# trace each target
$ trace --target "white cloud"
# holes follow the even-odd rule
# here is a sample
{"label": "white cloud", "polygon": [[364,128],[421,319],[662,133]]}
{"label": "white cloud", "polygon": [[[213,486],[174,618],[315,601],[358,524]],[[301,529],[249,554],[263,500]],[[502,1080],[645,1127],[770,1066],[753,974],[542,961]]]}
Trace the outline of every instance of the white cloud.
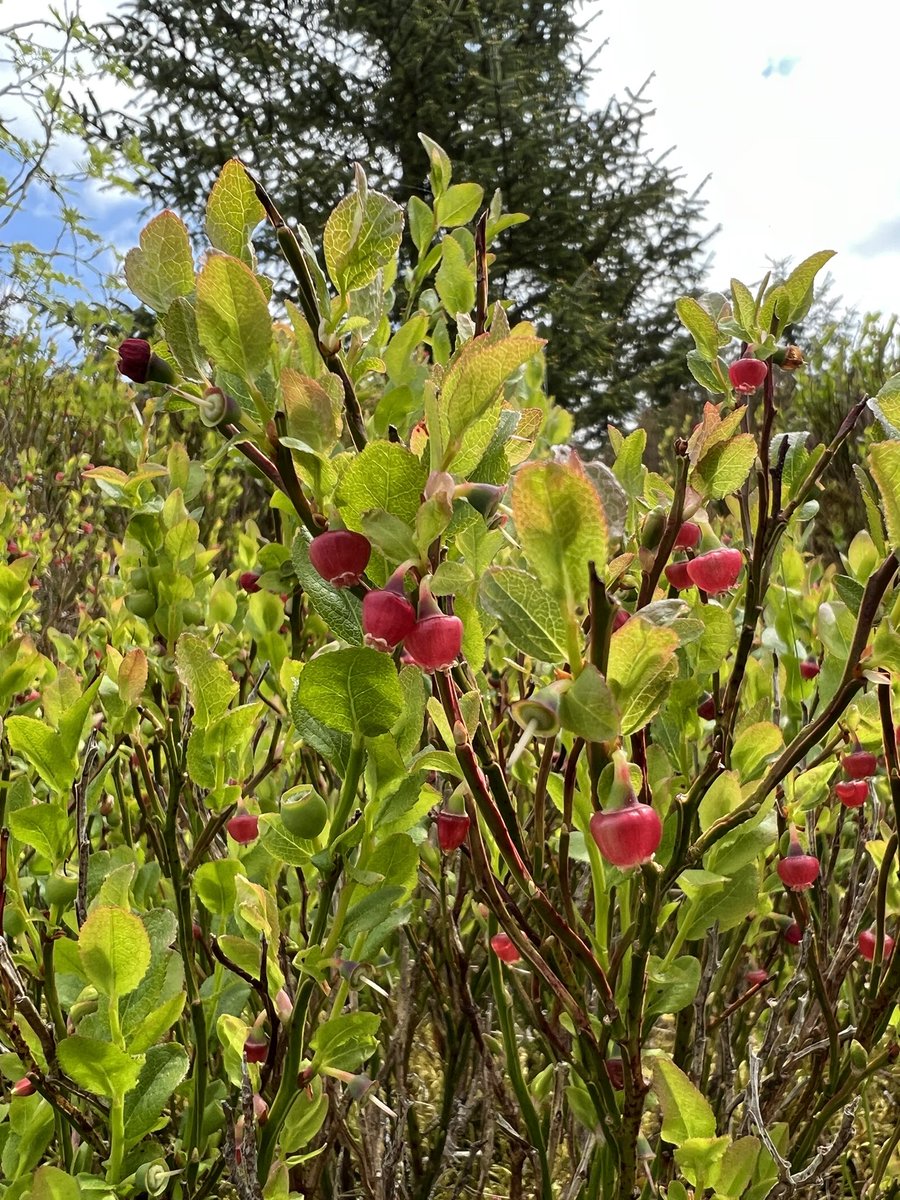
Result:
{"label": "white cloud", "polygon": [[759,0],[750,8],[724,5],[718,0],[606,0],[596,31],[610,42],[600,57],[601,73],[595,85],[597,101],[626,87],[636,88],[654,71],[648,93],[657,112],[650,125],[655,148],[676,147],[670,160],[682,166],[692,186],[711,173],[705,189],[710,223],[723,225],[715,242],[711,282],[721,286],[732,274],[753,282],[766,271],[769,259],[799,258],[824,247],[839,251],[829,268],[846,303],[871,309],[900,310],[897,270],[896,237],[878,252],[879,240],[900,215],[900,157],[894,153],[896,115],[895,80],[896,7],[887,0],[857,0],[852,10],[827,0]]}

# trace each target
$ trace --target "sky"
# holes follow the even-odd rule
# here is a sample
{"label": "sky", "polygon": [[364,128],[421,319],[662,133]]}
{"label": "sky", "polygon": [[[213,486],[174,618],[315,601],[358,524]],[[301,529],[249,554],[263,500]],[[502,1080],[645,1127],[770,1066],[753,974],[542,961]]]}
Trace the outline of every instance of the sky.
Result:
{"label": "sky", "polygon": [[871,311],[900,312],[900,157],[897,132],[896,61],[900,14],[895,0],[854,0],[852,6],[832,0],[755,0],[752,5],[729,4],[716,0],[605,0],[594,27],[607,44],[600,54],[595,100],[637,89],[652,74],[647,90],[656,112],[649,125],[655,150],[673,149],[668,161],[681,167],[691,188],[710,176],[703,190],[710,222],[722,228],[712,243],[714,254],[710,283],[721,289],[733,275],[749,284],[762,278],[770,260],[801,259],[818,250],[831,249],[838,253],[829,265],[836,292],[847,306]]}
{"label": "sky", "polygon": [[[829,268],[845,306],[889,312],[900,310],[900,156],[897,152],[895,78],[900,14],[888,0],[855,0],[851,10],[833,0],[757,0],[749,7],[712,0],[605,0],[591,28],[594,41],[605,40],[592,98],[600,107],[610,95],[638,89],[644,82],[655,113],[648,122],[649,144],[682,171],[689,189],[704,183],[709,225],[722,227],[710,244],[712,259],[708,285],[723,289],[734,274],[752,287],[773,260],[800,259],[821,248],[838,251]],[[124,251],[136,238],[135,202],[93,192],[82,199],[84,212]],[[47,9],[44,0],[0,0],[0,26]],[[82,0],[81,12],[88,22],[108,12],[108,0]],[[585,16],[596,13],[600,4],[587,0],[580,8]]]}

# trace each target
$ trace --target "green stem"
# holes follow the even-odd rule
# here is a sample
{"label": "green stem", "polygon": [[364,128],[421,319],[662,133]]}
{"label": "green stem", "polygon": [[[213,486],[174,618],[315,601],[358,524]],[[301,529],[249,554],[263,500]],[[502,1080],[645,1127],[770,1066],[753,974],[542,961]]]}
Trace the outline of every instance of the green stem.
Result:
{"label": "green stem", "polygon": [[110,1115],[110,1155],[107,1172],[107,1182],[113,1186],[121,1181],[124,1156],[124,1096],[120,1094],[114,1097],[111,1102]]}
{"label": "green stem", "polygon": [[[297,1077],[302,1056],[306,1019],[315,984],[313,979],[306,979],[300,986],[292,1015],[286,1031],[287,1044],[280,1083],[266,1123],[261,1132],[257,1163],[259,1182],[266,1182],[273,1158],[277,1138],[297,1094]],[[329,835],[329,847],[342,835],[356,799],[365,760],[364,740],[354,735],[345,776]],[[342,859],[337,856],[327,879],[323,883],[308,946],[317,945],[323,939],[334,893],[342,871]]]}
{"label": "green stem", "polygon": [[[518,1104],[533,1147],[537,1154],[540,1173],[540,1200],[553,1200],[553,1187],[542,1127],[522,1073],[511,1008],[503,983],[499,958],[492,953],[489,957],[491,981],[503,1043],[509,1079],[517,1098]],[[489,924],[489,935],[496,934],[498,926],[492,917]]]}

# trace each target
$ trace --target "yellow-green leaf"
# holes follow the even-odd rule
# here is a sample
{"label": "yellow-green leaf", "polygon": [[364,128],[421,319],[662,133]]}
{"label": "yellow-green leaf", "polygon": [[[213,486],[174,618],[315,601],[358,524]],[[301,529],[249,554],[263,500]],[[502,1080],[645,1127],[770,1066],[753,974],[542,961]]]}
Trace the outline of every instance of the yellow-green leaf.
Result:
{"label": "yellow-green leaf", "polygon": [[204,264],[197,281],[197,329],[202,346],[219,367],[251,382],[263,373],[268,363],[272,337],[272,323],[265,294],[253,273],[240,259],[225,255],[212,255]]}
{"label": "yellow-green leaf", "polygon": [[187,295],[194,289],[194,268],[187,228],[182,220],[173,212],[166,210],[150,221],[140,234],[140,245],[126,253],[124,268],[127,283],[136,297],[159,314],[164,314],[174,299]]}

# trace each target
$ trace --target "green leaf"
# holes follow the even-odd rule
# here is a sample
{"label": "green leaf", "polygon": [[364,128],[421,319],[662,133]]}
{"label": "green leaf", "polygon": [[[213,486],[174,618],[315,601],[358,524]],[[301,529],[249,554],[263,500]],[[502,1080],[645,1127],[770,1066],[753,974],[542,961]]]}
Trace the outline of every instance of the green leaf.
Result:
{"label": "green leaf", "polygon": [[717,1196],[724,1197],[728,1200],[740,1200],[754,1175],[761,1144],[755,1136],[746,1136],[738,1139],[729,1145],[714,1174],[707,1179],[708,1186],[713,1187]]}
{"label": "green leaf", "polygon": [[323,242],[326,265],[332,281],[342,296],[362,288],[374,280],[379,270],[388,265],[400,246],[404,221],[403,209],[383,194],[366,188],[364,196],[359,189],[345,196],[331,213],[325,227]]}
{"label": "green leaf", "polygon": [[411,452],[402,445],[380,441],[369,443],[361,453],[355,456],[343,474],[338,490],[337,501],[343,519],[348,528],[361,530],[363,513],[381,508],[413,527],[427,477],[427,467]]}
{"label": "green leaf", "polygon": [[263,814],[259,820],[262,847],[277,861],[295,867],[301,867],[308,863],[312,854],[310,841],[298,837],[288,830],[279,814]]}
{"label": "green leaf", "polygon": [[8,814],[7,822],[13,836],[25,845],[32,847],[55,864],[64,858],[72,836],[69,819],[64,808],[53,802],[45,802],[16,809]]}
{"label": "green leaf", "polygon": [[78,1035],[63,1039],[58,1045],[58,1059],[63,1070],[80,1086],[98,1095],[113,1098],[128,1092],[136,1085],[140,1071],[140,1062],[111,1043]]}
{"label": "green leaf", "polygon": [[163,319],[163,328],[167,345],[183,375],[189,380],[200,382],[206,378],[208,370],[200,345],[194,303],[183,297],[176,297],[171,303]]}
{"label": "green leaf", "polygon": [[678,669],[675,653],[679,645],[678,635],[672,628],[650,625],[638,616],[633,617],[614,633],[611,639],[607,677],[611,691],[620,711],[622,736],[626,736],[645,726],[658,710]]}
{"label": "green leaf", "polygon": [[24,757],[37,772],[43,781],[56,792],[66,792],[70,789],[78,767],[72,755],[68,754],[56,731],[32,716],[20,715],[9,717],[5,724],[5,732],[12,750]]}
{"label": "green leaf", "polygon": [[483,195],[483,188],[473,182],[452,185],[436,199],[434,211],[437,223],[440,227],[447,228],[465,225],[474,217],[481,203]]}
{"label": "green leaf", "polygon": [[730,611],[713,602],[705,604],[698,604],[691,611],[691,619],[701,621],[705,631],[692,652],[696,656],[697,672],[701,674],[707,674],[720,669],[736,641],[736,633],[734,619]]}
{"label": "green leaf", "polygon": [[737,491],[745,481],[756,459],[757,450],[755,440],[751,434],[740,434],[728,440],[713,446],[704,456],[692,473],[692,485],[706,498],[721,499]]}
{"label": "green leaf", "polygon": [[476,285],[474,267],[469,264],[466,253],[458,241],[451,234],[444,237],[441,243],[441,264],[435,276],[435,286],[441,301],[450,316],[455,318],[460,314],[469,314],[474,305]]}
{"label": "green leaf", "polygon": [[613,473],[628,495],[634,499],[643,496],[645,468],[642,461],[647,439],[646,430],[639,428],[630,433],[622,442],[617,452],[613,468]]}
{"label": "green leaf", "polygon": [[550,592],[564,600],[569,597],[577,603],[584,601],[588,590],[588,563],[592,562],[601,574],[607,561],[608,537],[607,522],[598,493],[583,473],[569,465],[551,462],[541,462],[521,468],[516,475],[512,491],[512,506],[516,531],[526,557],[542,583]]}
{"label": "green leaf", "polygon": [[383,358],[389,378],[396,387],[412,382],[423,367],[418,355],[428,328],[428,316],[424,313],[416,313],[394,333],[384,352]]}
{"label": "green leaf", "polygon": [[783,285],[789,299],[789,308],[786,321],[794,321],[799,319],[804,315],[803,308],[816,276],[823,266],[835,255],[835,251],[825,250],[811,255],[791,271]]}
{"label": "green leaf", "polygon": [[760,855],[768,853],[775,844],[778,836],[777,823],[774,811],[774,800],[770,798],[764,804],[756,816],[734,829],[712,847],[705,859],[711,870],[726,876],[733,876],[749,864],[756,862]]}
{"label": "green leaf", "polygon": [[900,549],[900,441],[886,441],[869,446],[869,461],[871,472],[881,495],[882,505],[889,545],[895,550]]}
{"label": "green leaf", "polygon": [[272,323],[265,294],[250,268],[239,259],[225,255],[214,255],[207,259],[198,277],[196,310],[198,334],[203,348],[215,362],[216,366],[234,374],[244,381],[254,382],[268,366],[272,337]]}
{"label": "green leaf", "polygon": [[712,362],[718,357],[719,333],[713,317],[692,297],[683,297],[676,300],[675,306],[678,317],[694,338],[698,352],[705,361]]}
{"label": "green leaf", "polygon": [[33,1177],[30,1194],[30,1200],[81,1200],[82,1191],[77,1180],[59,1169],[51,1166],[43,1166],[38,1168]]}
{"label": "green leaf", "polygon": [[316,614],[324,620],[332,632],[343,641],[353,644],[361,644],[363,639],[361,620],[361,603],[358,598],[346,589],[336,589],[321,577],[309,561],[308,549],[311,539],[307,532],[301,529],[296,534],[291,547],[292,563],[310,606]]}
{"label": "green leaf", "polygon": [[297,700],[315,719],[343,733],[373,736],[388,732],[401,715],[403,696],[393,662],[389,657],[369,648],[351,648],[321,655],[306,663],[300,676]]}
{"label": "green leaf", "polygon": [[560,701],[559,714],[563,728],[589,741],[600,742],[610,741],[619,735],[619,718],[617,708],[610,689],[602,674],[593,664],[586,664],[572,685],[563,694]]}
{"label": "green leaf", "polygon": [[436,229],[436,225],[433,211],[426,203],[417,196],[413,195],[409,200],[408,207],[409,229],[420,259],[424,257],[430,245]]}
{"label": "green leaf", "polygon": [[208,911],[216,915],[227,915],[233,911],[236,900],[236,892],[235,879],[241,868],[239,863],[232,859],[205,862],[199,867],[194,876],[194,889],[198,897]]}
{"label": "green leaf", "polygon": [[760,722],[745,728],[736,739],[732,750],[731,761],[741,780],[745,783],[757,777],[768,758],[783,748],[784,742],[782,731],[771,722]]}
{"label": "green leaf", "polygon": [[758,329],[756,321],[756,307],[754,298],[747,287],[740,281],[734,278],[731,281],[731,292],[734,312],[738,322],[747,336],[745,340],[752,342],[758,340]]}
{"label": "green leaf", "polygon": [[356,895],[363,897],[383,887],[395,887],[400,889],[404,900],[411,894],[416,885],[419,855],[418,848],[407,833],[395,833],[378,844],[373,852],[364,859],[361,865],[366,871],[375,873],[383,877],[382,882],[359,889]]}
{"label": "green leaf", "polygon": [[238,684],[231,674],[225,661],[209,649],[203,639],[195,635],[184,633],[178,640],[175,653],[175,664],[178,677],[187,689],[194,712],[194,725],[203,730],[225,713],[238,691]]}
{"label": "green leaf", "polygon": [[168,1116],[164,1116],[165,1108],[175,1089],[186,1076],[189,1064],[187,1052],[175,1042],[151,1047],[148,1051],[136,1085],[127,1095],[124,1106],[125,1140],[129,1147],[167,1122]]}
{"label": "green leaf", "polygon": [[716,1136],[715,1117],[708,1102],[680,1069],[667,1058],[661,1057],[654,1062],[653,1087],[661,1106],[663,1119],[661,1133],[665,1140],[677,1146],[691,1138],[708,1138]]}
{"label": "green leaf", "polygon": [[126,705],[132,706],[137,704],[141,697],[147,682],[148,674],[148,661],[145,653],[140,647],[134,647],[123,659],[119,666],[117,677],[117,684],[120,697]]}
{"label": "green leaf", "polygon": [[693,377],[703,388],[714,394],[723,394],[728,390],[719,371],[712,365],[696,350],[691,350],[686,357],[687,365]]}
{"label": "green leaf", "polygon": [[545,344],[544,340],[527,334],[510,336],[499,340],[492,340],[490,335],[484,335],[467,342],[449,367],[441,388],[440,405],[441,416],[448,447],[459,448],[464,434],[496,403],[501,387],[514,371],[540,351]]}
{"label": "green leaf", "polygon": [[373,1013],[363,1012],[341,1013],[329,1019],[318,1027],[311,1040],[310,1045],[314,1052],[314,1067],[319,1070],[325,1067],[355,1072],[377,1049],[376,1035],[380,1022],[380,1015]]}
{"label": "green leaf", "polygon": [[245,170],[238,160],[232,159],[226,162],[213,187],[209,196],[206,213],[206,233],[213,247],[244,262],[251,268],[254,264],[254,257],[250,239],[252,232],[265,219],[265,211]]}
{"label": "green leaf", "polygon": [[139,918],[127,910],[110,906],[99,906],[90,912],[79,934],[79,948],[82,967],[87,978],[104,995],[112,997],[125,996],[136,988],[143,978],[150,964],[151,948],[146,929]]}
{"label": "green leaf", "polygon": [[452,175],[452,167],[450,159],[446,152],[439,144],[424,133],[419,132],[418,137],[429,156],[430,164],[430,176],[433,194],[438,197],[449,187]]}
{"label": "green leaf", "polygon": [[330,452],[340,436],[342,428],[342,411],[340,402],[316,380],[286,367],[281,373],[280,380],[288,435],[305,443],[318,453],[326,454]]}
{"label": "green leaf", "polygon": [[699,987],[701,972],[700,962],[692,956],[679,956],[667,969],[663,970],[663,960],[651,955],[648,960],[648,983],[645,1015],[649,1016],[664,1013],[676,1013],[692,1003]]}
{"label": "green leaf", "polygon": [[530,573],[507,567],[491,567],[482,579],[480,594],[485,610],[499,621],[504,634],[516,648],[533,658],[550,663],[560,663],[566,660],[566,630],[558,601],[538,583]]}
{"label": "green leaf", "polygon": [[881,423],[888,438],[895,439],[900,438],[900,374],[895,374],[888,378],[876,394],[868,400],[868,406]]}
{"label": "green leaf", "polygon": [[171,211],[166,210],[150,221],[140,234],[140,247],[131,249],[125,256],[124,270],[128,286],[139,300],[158,313],[165,314],[174,299],[190,294],[194,289],[194,270],[188,231],[183,221]]}
{"label": "green leaf", "polygon": [[720,932],[725,932],[739,924],[756,906],[759,900],[759,871],[755,862],[751,862],[730,877],[720,892],[704,897],[701,904],[682,909],[683,918],[681,922],[687,926],[686,941],[695,940],[718,921]]}
{"label": "green leaf", "polygon": [[738,807],[742,799],[739,779],[736,771],[724,771],[713,782],[701,801],[699,809],[700,828],[704,833],[717,821]]}
{"label": "green leaf", "polygon": [[705,1194],[707,1177],[717,1170],[731,1139],[724,1135],[720,1137],[687,1138],[676,1151],[674,1156],[676,1164],[680,1172],[696,1189],[695,1194]]}

